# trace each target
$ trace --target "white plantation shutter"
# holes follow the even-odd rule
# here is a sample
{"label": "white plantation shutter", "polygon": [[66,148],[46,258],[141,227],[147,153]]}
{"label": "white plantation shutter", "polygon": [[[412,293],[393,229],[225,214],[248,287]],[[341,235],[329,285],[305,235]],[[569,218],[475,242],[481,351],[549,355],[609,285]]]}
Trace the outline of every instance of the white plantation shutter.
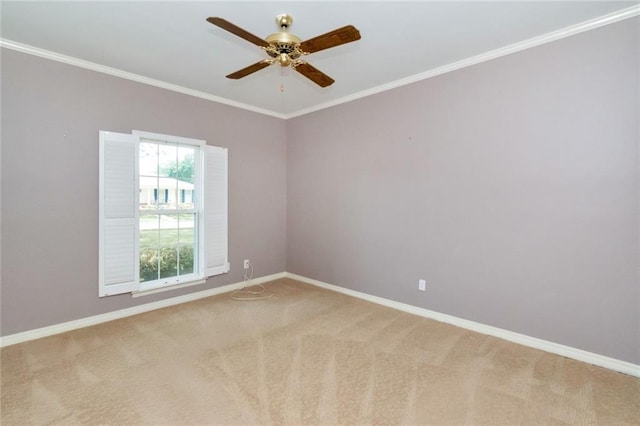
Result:
{"label": "white plantation shutter", "polygon": [[137,138],[131,135],[100,131],[99,144],[100,153],[99,164],[100,171],[99,206],[99,297],[129,292],[137,290],[139,278],[137,232],[137,154],[138,147]]}
{"label": "white plantation shutter", "polygon": [[[200,281],[205,277],[229,272],[228,251],[228,152],[226,148],[207,146],[205,141],[139,132],[132,135],[100,131],[99,140],[99,297],[157,289],[164,286],[169,287],[176,283],[186,283]],[[147,280],[140,283],[140,235],[139,222],[140,210],[139,159],[140,142],[142,137],[146,137],[155,144],[173,146],[180,144],[192,147],[197,155],[195,175],[195,208],[177,213],[172,213],[165,209],[162,214],[191,214],[195,216],[194,229],[197,233],[195,237],[194,266],[193,273],[179,275],[173,280]],[[147,211],[148,215],[159,214]]]}
{"label": "white plantation shutter", "polygon": [[205,246],[205,256],[206,277],[229,272],[227,240],[228,239],[227,204],[227,180],[228,152],[226,148],[206,146],[205,151],[206,160],[205,169],[205,218],[204,222]]}

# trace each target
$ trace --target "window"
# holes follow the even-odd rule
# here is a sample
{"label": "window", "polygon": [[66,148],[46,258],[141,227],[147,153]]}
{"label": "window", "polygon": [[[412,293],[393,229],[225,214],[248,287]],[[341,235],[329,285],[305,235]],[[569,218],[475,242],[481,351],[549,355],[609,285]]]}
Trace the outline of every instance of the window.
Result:
{"label": "window", "polygon": [[[159,281],[162,285],[187,279],[197,279],[199,253],[200,225],[202,214],[201,197],[190,197],[190,202],[185,202],[186,197],[178,198],[179,191],[193,193],[201,191],[201,145],[194,142],[170,140],[156,140],[148,136],[141,136],[138,150],[139,168],[139,253],[140,283]],[[150,194],[157,194],[159,190],[164,196],[160,202]]]}
{"label": "window", "polygon": [[129,292],[143,291],[200,281],[209,276],[228,272],[227,243],[227,149],[209,146],[204,141],[135,131],[131,135],[100,131],[100,227],[99,296],[105,296]]}

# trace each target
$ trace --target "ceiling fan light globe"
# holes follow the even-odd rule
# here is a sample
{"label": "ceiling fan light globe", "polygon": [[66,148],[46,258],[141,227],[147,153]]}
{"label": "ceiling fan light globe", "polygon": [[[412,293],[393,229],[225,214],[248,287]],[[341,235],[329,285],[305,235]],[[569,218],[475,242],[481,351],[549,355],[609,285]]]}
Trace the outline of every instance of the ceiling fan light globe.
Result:
{"label": "ceiling fan light globe", "polygon": [[291,58],[285,53],[279,54],[278,61],[282,67],[288,67],[292,62]]}

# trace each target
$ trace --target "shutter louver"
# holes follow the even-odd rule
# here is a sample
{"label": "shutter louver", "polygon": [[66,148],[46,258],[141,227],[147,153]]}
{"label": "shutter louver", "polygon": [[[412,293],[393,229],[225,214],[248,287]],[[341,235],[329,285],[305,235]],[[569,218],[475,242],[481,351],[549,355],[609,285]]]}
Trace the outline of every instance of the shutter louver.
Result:
{"label": "shutter louver", "polygon": [[138,289],[138,279],[137,218],[136,196],[137,192],[137,138],[131,135],[100,131],[100,175],[99,208],[100,231],[99,240],[99,297],[130,292]]}
{"label": "shutter louver", "polygon": [[205,191],[205,217],[206,275],[211,276],[229,272],[227,240],[228,239],[227,203],[228,199],[227,194],[228,190],[227,179],[228,152],[226,148],[205,146],[206,160],[205,176],[206,180]]}

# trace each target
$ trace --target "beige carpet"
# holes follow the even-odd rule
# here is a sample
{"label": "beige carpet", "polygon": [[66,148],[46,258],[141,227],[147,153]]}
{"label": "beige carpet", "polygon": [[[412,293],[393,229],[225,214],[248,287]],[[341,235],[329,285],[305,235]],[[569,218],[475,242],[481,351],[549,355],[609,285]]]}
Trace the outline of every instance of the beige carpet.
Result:
{"label": "beige carpet", "polygon": [[532,424],[596,424],[609,425],[640,424],[640,380],[614,372],[380,306],[289,280],[280,280],[267,285],[274,298],[255,302],[234,302],[226,294],[1,349],[2,425],[135,424],[480,424],[501,425]]}

